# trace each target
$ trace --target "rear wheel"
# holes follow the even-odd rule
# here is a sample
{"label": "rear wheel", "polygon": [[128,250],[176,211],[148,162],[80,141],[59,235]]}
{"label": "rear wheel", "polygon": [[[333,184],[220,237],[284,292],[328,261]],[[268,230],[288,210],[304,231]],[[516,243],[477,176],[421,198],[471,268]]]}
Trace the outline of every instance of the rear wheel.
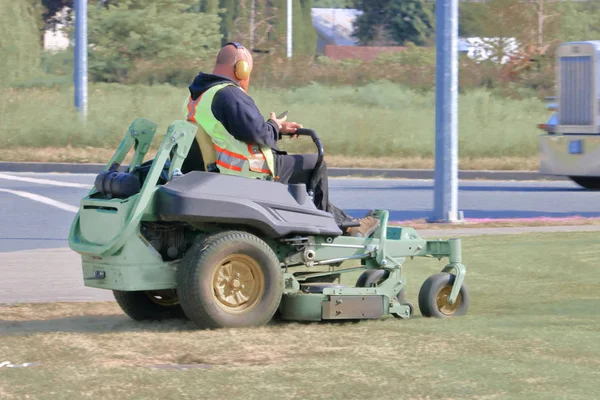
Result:
{"label": "rear wheel", "polygon": [[569,178],[574,182],[581,186],[582,187],[591,190],[600,190],[600,177],[575,176],[570,176]]}
{"label": "rear wheel", "polygon": [[185,318],[185,315],[179,303],[177,293],[173,290],[145,291],[115,291],[113,293],[116,301],[122,310],[131,318],[135,320],[159,320]]}
{"label": "rear wheel", "polygon": [[455,279],[455,275],[447,273],[440,273],[431,276],[425,280],[420,290],[418,299],[419,307],[421,314],[425,317],[435,317],[442,318],[466,315],[470,301],[466,286],[462,285],[454,304],[449,304],[447,300],[450,295]]}
{"label": "rear wheel", "polygon": [[271,248],[259,238],[246,232],[228,231],[213,235],[195,244],[186,254],[183,259],[177,275],[177,284],[180,301],[185,314],[201,328],[239,327],[263,325],[267,323],[274,315],[279,306],[283,291],[283,282],[279,261]]}

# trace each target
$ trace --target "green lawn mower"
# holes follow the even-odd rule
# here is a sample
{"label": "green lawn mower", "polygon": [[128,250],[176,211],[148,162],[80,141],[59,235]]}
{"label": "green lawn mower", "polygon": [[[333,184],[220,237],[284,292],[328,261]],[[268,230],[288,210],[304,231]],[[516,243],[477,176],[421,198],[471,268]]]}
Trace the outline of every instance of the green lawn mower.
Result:
{"label": "green lawn mower", "polygon": [[[200,171],[181,172],[182,165],[199,132],[197,126],[184,121],[176,121],[170,125],[154,159],[143,162],[157,129],[156,123],[140,118],[132,122],[124,139],[102,173],[97,176],[94,187],[82,200],[69,234],[69,246],[81,255],[84,284],[90,287],[112,290],[117,302],[126,314],[136,320],[157,320],[171,318],[188,318],[201,328],[239,327],[263,325],[274,319],[294,321],[352,320],[373,319],[389,315],[403,319],[413,316],[413,306],[405,300],[402,267],[406,259],[416,257],[449,258],[442,271],[429,277],[420,288],[418,303],[421,314],[427,317],[447,317],[465,315],[469,304],[459,239],[424,241],[413,228],[388,226],[388,211],[375,209],[372,213],[380,222],[376,232],[365,238],[344,235],[344,226],[338,226],[331,214],[317,209],[312,200],[312,184],[285,185],[278,182]],[[364,270],[353,287],[341,286],[341,274]],[[323,158],[323,146],[314,131],[302,128],[297,134],[311,136],[317,147],[319,163]],[[133,145],[135,151],[129,166],[120,167]],[[348,260],[351,266],[340,268]]]}

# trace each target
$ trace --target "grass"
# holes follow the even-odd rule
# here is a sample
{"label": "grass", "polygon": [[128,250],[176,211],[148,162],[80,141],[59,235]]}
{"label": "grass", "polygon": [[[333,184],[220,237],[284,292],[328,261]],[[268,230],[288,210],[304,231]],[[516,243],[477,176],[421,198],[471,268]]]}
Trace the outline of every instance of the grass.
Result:
{"label": "grass", "polygon": [[565,218],[529,218],[515,219],[511,218],[507,219],[471,219],[467,218],[463,222],[450,224],[446,223],[432,223],[428,222],[424,219],[405,221],[394,221],[389,224],[393,225],[411,227],[418,230],[426,229],[427,230],[443,230],[473,228],[503,228],[526,227],[561,226],[581,226],[600,225],[600,219],[596,218],[576,217],[567,217]]}
{"label": "grass", "polygon": [[[348,166],[360,158],[363,164],[396,167],[430,168],[433,164],[435,128],[434,117],[435,100],[433,94],[421,94],[394,84],[375,83],[360,87],[344,87],[330,88],[318,85],[281,91],[255,89],[251,93],[266,118],[270,111],[290,110],[289,118],[316,130],[323,139],[326,154],[337,157],[337,166]],[[73,109],[72,89],[61,87],[53,89],[10,89],[0,93],[0,145],[8,150],[2,156],[3,160],[24,160],[49,161],[59,159],[66,161],[89,159],[90,148],[100,148],[112,152],[121,140],[129,123],[136,117],[148,117],[161,125],[155,145],[159,142],[169,123],[176,119],[184,118],[182,106],[188,93],[186,88],[177,88],[170,86],[130,86],[103,84],[92,84],[89,89],[89,112],[87,126],[80,124]],[[538,99],[512,100],[495,97],[488,92],[481,90],[460,95],[459,131],[459,154],[465,164],[473,165],[480,162],[491,169],[511,169],[515,165],[528,169],[537,169],[537,124],[545,121],[548,115],[542,102]],[[314,146],[309,139],[283,143],[282,148],[291,152],[314,152]],[[27,154],[29,148],[38,148],[33,154]],[[97,156],[92,161],[106,161]]]}
{"label": "grass", "polygon": [[[88,163],[98,163],[105,164],[115,152],[115,148],[74,147],[69,146],[65,147],[42,147],[38,148],[26,147],[13,147],[0,154],[0,161],[15,162]],[[398,158],[386,156],[382,157],[363,157],[326,154],[325,158],[329,167],[350,168],[414,169],[433,169],[436,161],[431,157],[426,157],[411,156]],[[518,171],[527,170],[531,171],[539,169],[539,155],[531,157],[495,157],[459,158],[459,166],[460,170],[509,170]],[[130,162],[131,153],[126,157],[126,162]],[[147,158],[155,157],[151,154]],[[307,151],[312,152],[309,148]]]}
{"label": "grass", "polygon": [[[600,244],[595,233],[510,235],[463,238],[465,264],[468,269],[467,281],[472,301],[467,317],[443,320],[421,318],[418,313],[410,320],[385,319],[344,325],[283,323],[259,328],[198,331],[188,322],[139,323],[128,320],[112,302],[105,303],[0,305],[0,357],[13,363],[36,362],[41,364],[26,368],[0,369],[0,397],[7,399],[36,398],[162,398],[327,399],[372,398],[397,399],[595,399],[600,391],[600,311],[599,276]],[[415,303],[420,283],[444,265],[433,260],[414,260],[406,264],[408,300]],[[184,370],[151,368],[155,365],[195,364],[195,368]]]}

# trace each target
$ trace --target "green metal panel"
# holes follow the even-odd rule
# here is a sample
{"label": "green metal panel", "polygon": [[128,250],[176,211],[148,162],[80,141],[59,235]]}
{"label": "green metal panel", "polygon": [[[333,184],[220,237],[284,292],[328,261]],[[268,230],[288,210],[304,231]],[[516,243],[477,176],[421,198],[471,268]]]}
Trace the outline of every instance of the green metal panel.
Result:
{"label": "green metal panel", "polygon": [[135,152],[129,169],[130,171],[142,162],[149,149],[157,128],[157,124],[149,120],[142,118],[136,118],[131,124],[122,142],[111,159],[105,167],[104,171],[120,166],[129,152],[133,145]]}
{"label": "green metal panel", "polygon": [[[82,259],[84,283],[86,286],[113,290],[147,290],[170,289],[176,287],[175,281],[176,271],[179,261],[169,262],[163,262],[160,254],[138,233],[129,238],[128,242],[116,254],[103,257],[92,255],[83,255]],[[104,279],[99,279],[98,274],[105,275]]]}
{"label": "green metal panel", "polygon": [[[169,265],[164,263],[156,264],[135,265],[112,263],[108,264],[83,262],[82,267],[85,286],[103,289],[127,291],[153,290],[172,289],[176,287],[175,282],[175,265]],[[95,279],[97,271],[105,274],[105,279]]]}
{"label": "green metal panel", "polygon": [[322,313],[322,303],[325,298],[322,294],[304,293],[291,293],[283,295],[279,310],[282,318],[286,320],[305,321],[320,321]]}
{"label": "green metal panel", "polygon": [[117,237],[122,231],[126,223],[126,219],[129,214],[139,195],[135,195],[127,199],[115,199],[107,200],[86,198],[81,201],[79,215],[80,213],[80,230],[82,239],[90,243],[103,244],[109,243]]}
{"label": "green metal panel", "polygon": [[[123,215],[114,218],[122,227],[121,231],[109,241],[102,240],[103,243],[97,243],[86,239],[81,233],[82,225],[92,226],[86,222],[82,222],[81,219],[89,216],[95,220],[96,214],[85,214],[78,212],[72,224],[69,236],[69,246],[78,253],[104,256],[113,254],[122,247],[136,230],[150,203],[156,189],[157,182],[172,149],[176,149],[169,172],[169,180],[180,166],[195,137],[197,127],[185,121],[176,121],[171,124],[159,149],[139,194],[130,198],[130,205],[120,210]],[[130,131],[112,159],[115,162],[121,161],[131,146],[133,134],[130,127]],[[102,204],[111,205],[110,200],[97,199],[95,204]],[[93,235],[87,230],[88,236],[97,237],[104,234]],[[136,150],[142,153],[144,145]],[[88,195],[83,201],[91,200]]]}

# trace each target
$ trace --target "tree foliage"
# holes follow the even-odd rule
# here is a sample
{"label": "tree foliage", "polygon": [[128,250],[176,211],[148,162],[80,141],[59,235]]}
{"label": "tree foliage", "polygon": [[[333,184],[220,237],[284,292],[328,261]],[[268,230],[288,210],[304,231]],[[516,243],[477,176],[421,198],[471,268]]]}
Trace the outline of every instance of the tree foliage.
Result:
{"label": "tree foliage", "polygon": [[379,45],[402,44],[410,42],[420,45],[425,44],[433,32],[435,21],[432,4],[421,0],[355,0],[355,6],[364,12],[355,22],[355,35],[359,40],[361,44]]}
{"label": "tree foliage", "polygon": [[139,63],[159,64],[164,62],[179,63],[214,55],[215,50],[219,47],[221,36],[219,32],[219,18],[214,14],[194,13],[189,11],[194,2],[187,0],[120,0],[117,5],[109,5],[105,8],[93,8],[89,9],[88,38],[91,47],[89,68],[91,74],[99,80],[125,79],[129,70]]}
{"label": "tree foliage", "polygon": [[560,22],[560,39],[563,41],[575,41],[596,40],[600,39],[600,7],[600,2],[593,1],[587,2],[571,1],[560,2],[558,11],[561,15]]}
{"label": "tree foliage", "polygon": [[37,14],[38,10],[28,0],[0,0],[0,87],[19,79],[27,79],[37,72],[40,62],[41,44],[38,23],[41,17]]}
{"label": "tree foliage", "polygon": [[[236,40],[250,46],[251,28],[251,15],[252,3],[254,3],[254,11],[253,37],[254,46],[269,50],[274,54],[283,55],[286,47],[287,15],[287,0],[221,0],[219,6],[222,18],[221,31],[224,41]],[[293,0],[293,54],[315,55],[317,35],[312,22],[311,9],[313,5],[313,0]]]}
{"label": "tree foliage", "polygon": [[41,0],[41,4],[43,9],[42,16],[43,21],[42,22],[45,28],[54,29],[56,25],[59,21],[55,18],[56,14],[60,11],[65,7],[73,8],[73,0]]}

